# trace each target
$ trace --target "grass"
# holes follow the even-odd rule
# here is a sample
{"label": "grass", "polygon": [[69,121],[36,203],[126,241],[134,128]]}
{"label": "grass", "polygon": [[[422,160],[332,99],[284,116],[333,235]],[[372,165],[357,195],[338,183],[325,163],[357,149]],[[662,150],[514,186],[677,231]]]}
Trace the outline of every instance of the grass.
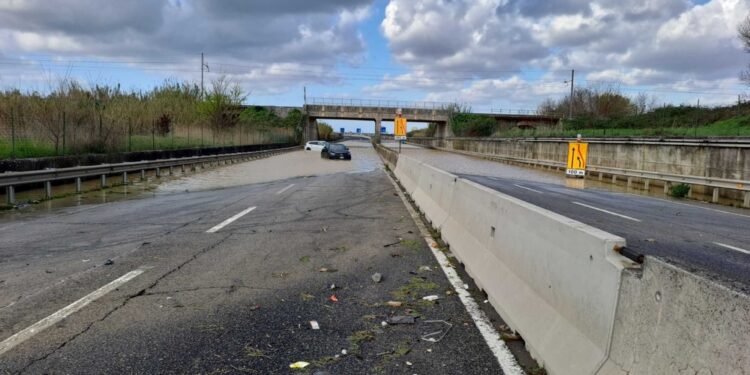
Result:
{"label": "grass", "polygon": [[55,148],[51,145],[26,139],[20,139],[16,140],[15,149],[15,153],[14,153],[12,144],[10,140],[0,139],[0,159],[9,159],[13,157],[18,158],[29,158],[55,155]]}
{"label": "grass", "polygon": [[405,239],[400,241],[400,244],[413,251],[419,251],[421,248],[421,244],[419,240],[409,239]]}
{"label": "grass", "polygon": [[391,295],[398,300],[406,300],[410,298],[421,298],[423,293],[424,294],[430,291],[438,289],[439,285],[433,282],[427,281],[420,277],[412,277],[409,283],[405,284],[395,291],[391,291]]}

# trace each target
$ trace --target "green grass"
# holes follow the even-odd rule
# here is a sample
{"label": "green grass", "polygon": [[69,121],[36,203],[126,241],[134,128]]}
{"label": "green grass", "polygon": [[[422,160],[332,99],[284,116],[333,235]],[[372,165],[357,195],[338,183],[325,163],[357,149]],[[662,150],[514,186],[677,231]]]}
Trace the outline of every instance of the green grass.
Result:
{"label": "green grass", "polygon": [[586,129],[571,129],[563,131],[557,130],[537,130],[531,129],[527,130],[515,129],[497,132],[492,136],[497,137],[574,137],[579,134],[586,138],[607,137],[685,137],[690,138],[699,137],[737,137],[750,136],[750,115],[717,121],[707,125],[691,127],[639,128],[608,128]]}
{"label": "green grass", "polygon": [[13,157],[18,158],[30,158],[55,155],[55,149],[52,145],[36,142],[31,140],[23,139],[16,140],[15,149],[15,156],[13,153],[13,144],[8,140],[4,139],[0,139],[0,159],[9,159]]}

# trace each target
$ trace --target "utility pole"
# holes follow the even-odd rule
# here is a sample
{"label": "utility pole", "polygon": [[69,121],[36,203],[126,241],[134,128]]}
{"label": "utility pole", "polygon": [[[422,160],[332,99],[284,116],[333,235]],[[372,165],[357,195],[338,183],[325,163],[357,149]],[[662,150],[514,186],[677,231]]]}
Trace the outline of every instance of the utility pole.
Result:
{"label": "utility pole", "polygon": [[204,61],[204,54],[202,51],[201,56],[201,81],[200,85],[201,93],[201,99],[203,99],[205,95],[204,92],[204,68],[206,72],[210,71],[209,67]]}
{"label": "utility pole", "polygon": [[574,77],[575,73],[574,69],[572,70],[571,71],[570,90],[569,105],[569,119],[573,119],[573,110],[574,90]]}
{"label": "utility pole", "polygon": [[306,86],[303,86],[303,102],[306,107]]}

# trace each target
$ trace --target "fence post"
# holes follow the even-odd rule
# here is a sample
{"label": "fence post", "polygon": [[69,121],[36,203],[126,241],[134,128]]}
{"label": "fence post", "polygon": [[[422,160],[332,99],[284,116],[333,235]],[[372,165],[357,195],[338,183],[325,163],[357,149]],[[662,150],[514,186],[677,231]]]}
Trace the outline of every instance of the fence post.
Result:
{"label": "fence post", "polygon": [[66,156],[66,115],[64,110],[62,113],[62,154]]}
{"label": "fence post", "polygon": [[15,159],[16,155],[15,148],[15,115],[14,110],[15,109],[11,108],[11,141],[12,145],[11,152],[11,159]]}
{"label": "fence post", "polygon": [[7,186],[6,189],[6,198],[7,204],[11,205],[15,205],[16,202],[15,197],[15,191],[14,186]]}

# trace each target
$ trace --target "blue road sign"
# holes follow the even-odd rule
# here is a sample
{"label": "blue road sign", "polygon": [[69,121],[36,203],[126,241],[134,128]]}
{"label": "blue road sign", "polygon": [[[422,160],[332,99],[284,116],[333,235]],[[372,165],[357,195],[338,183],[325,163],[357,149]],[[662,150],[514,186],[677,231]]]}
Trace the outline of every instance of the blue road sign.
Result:
{"label": "blue road sign", "polygon": [[343,128],[340,128],[340,133],[343,134],[345,133],[345,128],[341,127]]}
{"label": "blue road sign", "polygon": [[386,133],[386,127],[382,126],[384,127],[381,127],[381,133]]}
{"label": "blue road sign", "polygon": [[356,131],[357,134],[361,134],[361,128],[357,128]]}

